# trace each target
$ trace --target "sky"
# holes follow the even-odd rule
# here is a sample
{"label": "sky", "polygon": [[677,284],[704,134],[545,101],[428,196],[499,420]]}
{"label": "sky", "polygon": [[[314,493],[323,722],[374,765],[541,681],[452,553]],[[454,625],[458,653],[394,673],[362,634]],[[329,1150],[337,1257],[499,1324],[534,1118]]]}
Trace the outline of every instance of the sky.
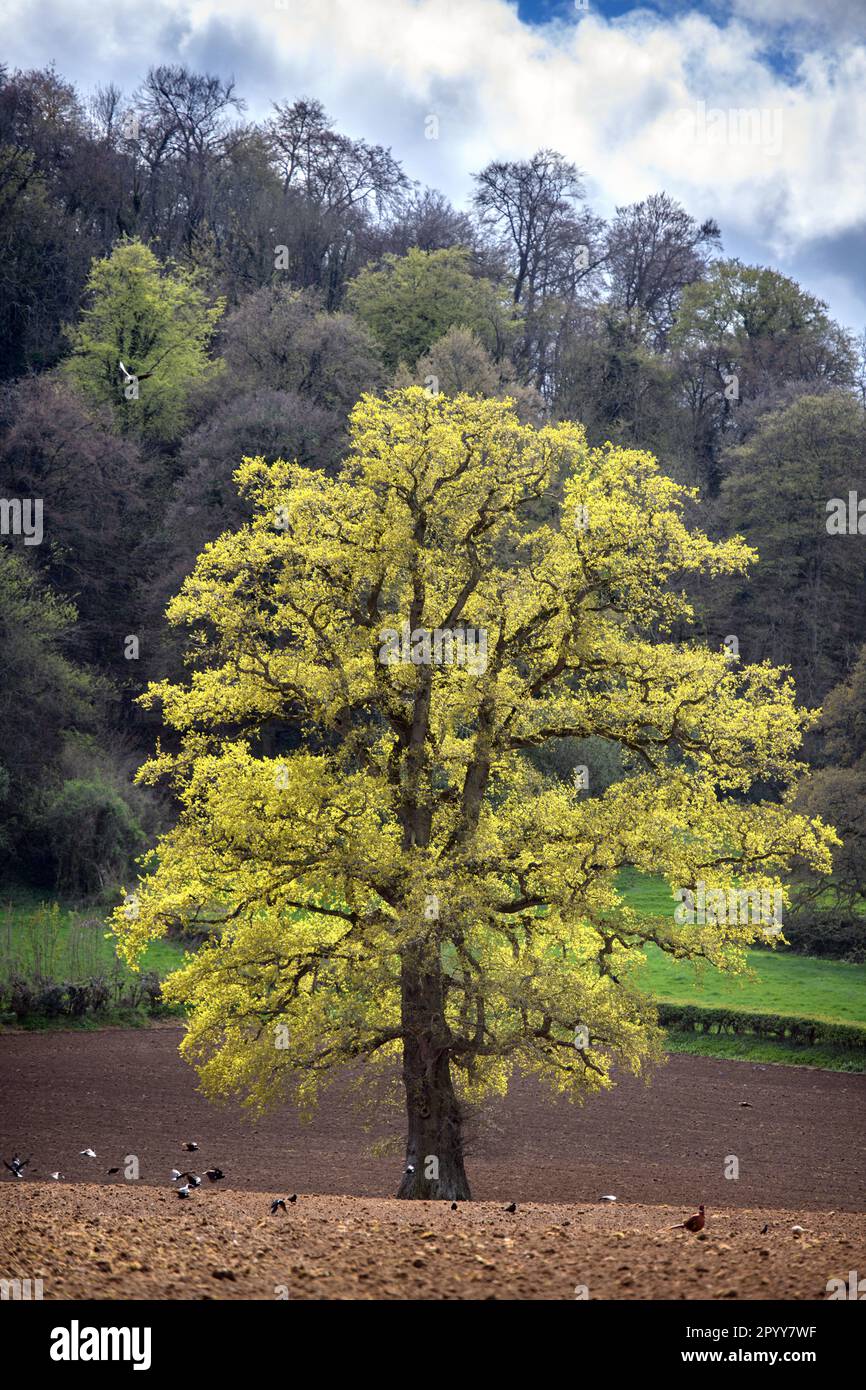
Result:
{"label": "sky", "polygon": [[110,0],[5,0],[0,22],[0,53],[10,67],[33,68],[51,62],[85,92],[110,81],[131,93],[149,66],[172,61],[234,78],[251,118],[264,117],[273,101],[316,96],[346,133],[391,147],[411,179],[439,188],[463,208],[472,194],[472,174],[493,159],[524,159],[543,146],[557,149],[581,168],[590,204],[600,215],[664,189],[700,220],[713,216],[721,226],[725,251],[753,264],[773,265],[828,302],[833,316],[857,333],[866,328],[866,0],[651,0],[639,5],[626,0],[145,0],[138,5]]}

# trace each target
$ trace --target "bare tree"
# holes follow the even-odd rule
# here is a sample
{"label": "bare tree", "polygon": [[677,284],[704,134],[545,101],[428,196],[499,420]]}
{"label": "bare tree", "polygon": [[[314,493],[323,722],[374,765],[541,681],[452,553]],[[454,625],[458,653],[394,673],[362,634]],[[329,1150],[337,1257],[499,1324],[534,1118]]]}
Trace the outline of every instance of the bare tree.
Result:
{"label": "bare tree", "polygon": [[663,351],[685,286],[702,278],[712,252],[720,248],[720,229],[712,219],[699,224],[667,193],[653,194],[644,201],[617,208],[616,216],[608,231],[606,260],[611,282],[611,303],[627,312],[640,310],[653,331],[655,349]]}
{"label": "bare tree", "polygon": [[539,297],[551,294],[573,294],[580,282],[590,277],[602,259],[596,244],[600,224],[584,205],[584,190],[578,169],[553,150],[542,149],[528,161],[493,162],[475,176],[477,187],[473,201],[484,228],[498,240],[508,259],[514,278],[513,301],[531,310]]}

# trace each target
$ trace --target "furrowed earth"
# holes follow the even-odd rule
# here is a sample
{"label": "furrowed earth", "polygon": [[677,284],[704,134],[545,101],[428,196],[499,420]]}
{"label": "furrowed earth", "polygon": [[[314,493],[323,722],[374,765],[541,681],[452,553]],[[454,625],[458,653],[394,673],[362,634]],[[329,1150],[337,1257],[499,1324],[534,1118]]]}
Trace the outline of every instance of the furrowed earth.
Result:
{"label": "furrowed earth", "polygon": [[[173,1028],[6,1035],[0,1036],[0,1154],[33,1155],[23,1179],[0,1182],[0,1279],[42,1278],[45,1298],[278,1299],[282,1298],[493,1299],[825,1299],[828,1281],[866,1268],[866,1175],[862,1166],[866,1076],[677,1056],[644,1080],[622,1076],[616,1088],[578,1108],[520,1079],[471,1131],[468,1164],[473,1203],[399,1202],[392,1198],[402,1165],[400,1112],[366,1129],[347,1085],[328,1092],[311,1124],[304,1126],[291,1106],[254,1121],[237,1107],[215,1108],[197,1093],[195,1073],[176,1054],[181,1031]],[[168,1179],[173,1166],[200,1174],[213,1165],[225,1170],[225,1180],[179,1200]],[[670,1228],[702,1203],[707,1203],[707,1228],[698,1235]],[[125,1181],[122,1169],[128,1154],[139,1161],[140,1181]],[[294,1194],[298,1201],[270,1215],[271,1199]],[[375,1141],[396,1141],[384,1156],[370,1152]],[[199,1142],[195,1155],[181,1151],[185,1139]],[[734,1158],[740,1177],[725,1178]]]}

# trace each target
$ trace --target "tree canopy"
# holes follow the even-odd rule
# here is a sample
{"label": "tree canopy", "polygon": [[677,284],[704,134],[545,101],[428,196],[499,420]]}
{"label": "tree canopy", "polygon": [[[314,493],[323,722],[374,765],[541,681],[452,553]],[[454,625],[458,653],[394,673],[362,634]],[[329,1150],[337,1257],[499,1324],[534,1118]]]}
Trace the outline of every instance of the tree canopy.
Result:
{"label": "tree canopy", "polygon": [[186,404],[192,387],[215,373],[216,365],[207,355],[207,348],[224,307],[221,301],[209,307],[193,273],[180,267],[164,268],[150,249],[135,240],[120,242],[110,256],[94,264],[87,285],[88,302],[72,335],[72,354],[64,368],[85,397],[98,404],[111,406],[123,430],[168,441],[178,436],[186,421]]}
{"label": "tree canopy", "polygon": [[[833,834],[790,806],[801,735],[814,716],[796,707],[789,678],[766,663],[731,665],[724,653],[672,635],[693,614],[682,584],[690,575],[738,573],[753,555],[739,538],[716,543],[683,522],[684,493],[645,452],[590,447],[578,425],[525,426],[507,403],[409,388],[360,401],[351,418],[351,448],[336,478],[285,462],[246,459],[236,476],[256,510],[251,524],[209,546],[168,611],[173,623],[190,627],[190,679],[150,688],[180,746],[157,754],[141,775],[171,780],[182,809],[139,889],[137,916],[118,913],[115,928],[128,959],[178,920],[212,932],[211,941],[166,983],[166,996],[190,1007],[190,1028],[182,1047],[212,1096],[239,1093],[258,1106],[292,1091],[305,1102],[342,1062],[402,1060],[409,1121],[402,1197],[467,1197],[461,1134],[464,1099],[504,1089],[515,1066],[576,1097],[608,1085],[614,1063],[635,1069],[660,1052],[653,1007],[635,983],[634,961],[649,940],[676,956],[732,964],[762,929],[754,923],[691,925],[636,915],[617,891],[617,872],[627,864],[683,885],[707,882],[773,889],[793,855],[826,870]],[[528,752],[597,735],[621,746],[632,773],[589,801],[574,783],[545,783]],[[261,731],[274,720],[298,724],[301,744],[266,756]],[[556,518],[534,522],[533,510],[553,493]],[[772,800],[747,795],[767,783],[778,789]]]}

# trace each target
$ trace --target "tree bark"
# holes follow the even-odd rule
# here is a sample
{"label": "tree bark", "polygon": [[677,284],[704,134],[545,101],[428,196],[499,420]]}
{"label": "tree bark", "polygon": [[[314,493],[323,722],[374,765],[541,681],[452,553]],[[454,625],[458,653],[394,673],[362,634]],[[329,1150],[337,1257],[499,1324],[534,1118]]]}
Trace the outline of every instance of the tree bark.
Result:
{"label": "tree bark", "polygon": [[472,1200],[464,1165],[461,1109],[454,1091],[450,1071],[449,1036],[443,1013],[442,983],[437,951],[434,957],[427,946],[425,955],[412,951],[404,960],[402,986],[402,1012],[404,1032],[403,1070],[408,1122],[406,1166],[396,1197],[404,1199],[441,1200]]}

